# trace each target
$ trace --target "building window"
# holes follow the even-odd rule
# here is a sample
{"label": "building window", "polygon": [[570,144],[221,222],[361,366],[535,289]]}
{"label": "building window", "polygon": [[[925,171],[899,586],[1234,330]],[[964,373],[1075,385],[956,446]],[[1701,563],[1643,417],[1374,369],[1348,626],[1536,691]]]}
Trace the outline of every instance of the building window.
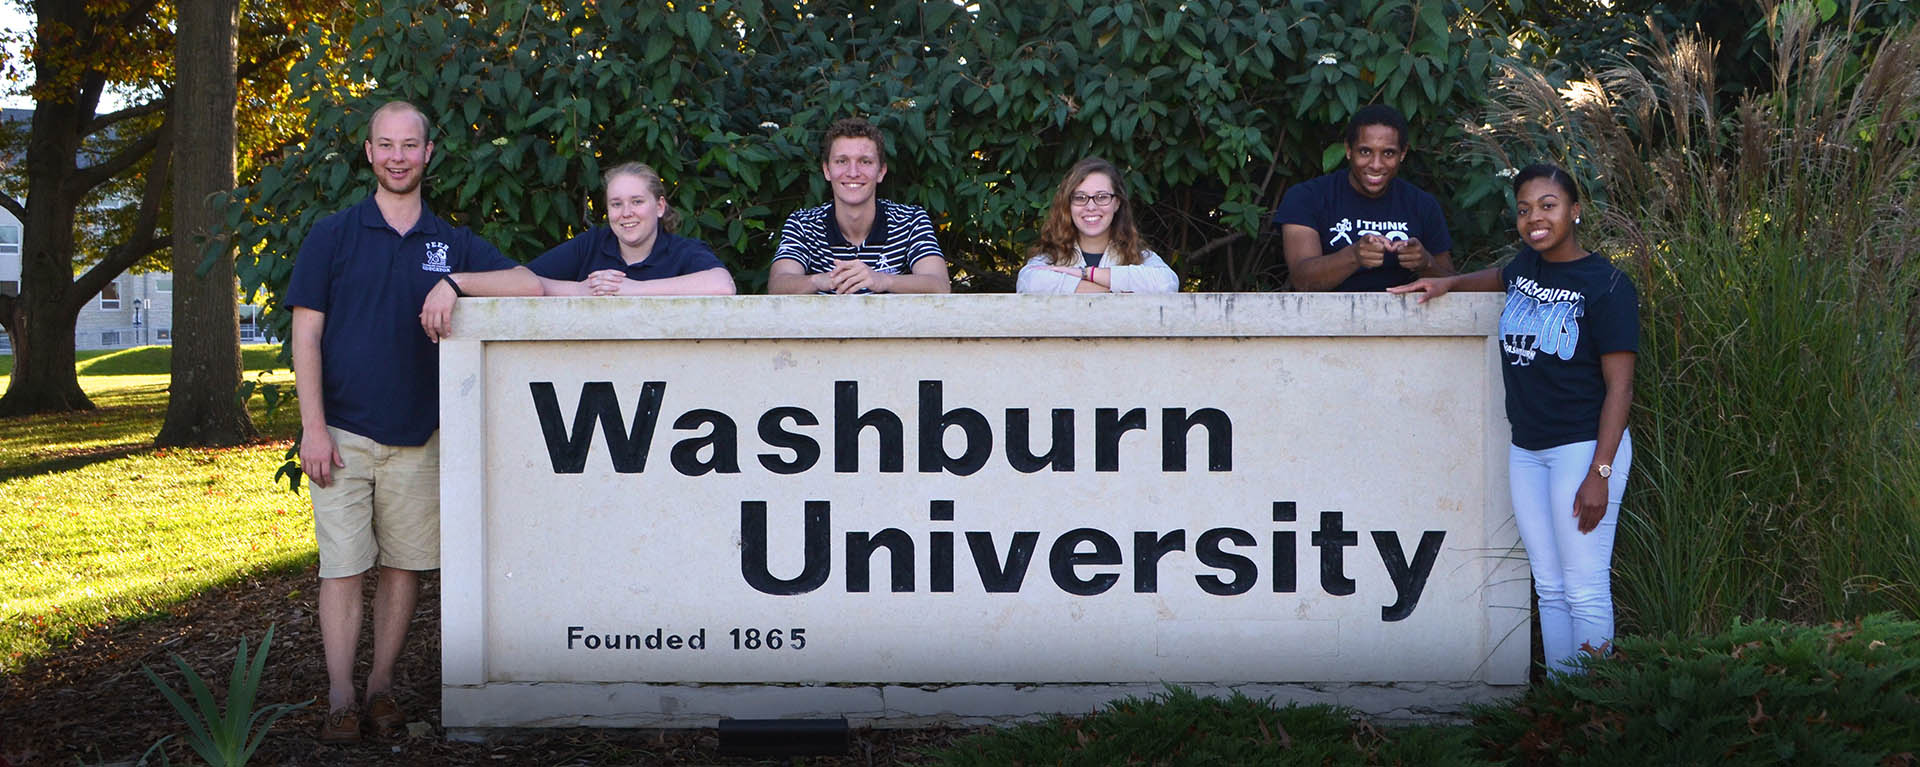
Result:
{"label": "building window", "polygon": [[0,256],[17,255],[21,252],[20,229],[17,225],[0,225]]}
{"label": "building window", "polygon": [[155,280],[155,291],[161,293],[171,293],[173,288],[173,277],[169,275],[157,277]]}
{"label": "building window", "polygon": [[156,336],[158,341],[170,341],[171,336],[170,333],[170,329],[160,329],[156,331]]}
{"label": "building window", "polygon": [[120,331],[115,330],[113,331],[103,331],[101,342],[103,346],[117,346],[121,344],[121,335]]}
{"label": "building window", "polygon": [[12,280],[0,280],[0,295],[13,296],[17,297],[19,294],[19,285],[18,281]]}
{"label": "building window", "polygon": [[101,292],[100,310],[120,310],[120,303],[119,282],[116,280],[109,283]]}

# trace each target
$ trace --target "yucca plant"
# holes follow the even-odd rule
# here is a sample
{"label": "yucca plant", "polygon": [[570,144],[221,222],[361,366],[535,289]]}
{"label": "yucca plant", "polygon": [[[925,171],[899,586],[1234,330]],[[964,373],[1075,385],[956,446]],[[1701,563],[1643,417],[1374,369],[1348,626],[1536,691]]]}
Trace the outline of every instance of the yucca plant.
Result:
{"label": "yucca plant", "polygon": [[1633,275],[1642,295],[1642,335],[1633,416],[1635,461],[1616,551],[1615,592],[1624,630],[1698,632],[1724,629],[1735,617],[1827,621],[1887,610],[1920,616],[1920,318],[1920,110],[1920,30],[1910,24],[1878,37],[1861,32],[1861,10],[1823,23],[1815,3],[1796,0],[1775,5],[1759,28],[1775,54],[1771,87],[1729,99],[1715,84],[1713,41],[1650,33],[1631,54],[1569,82],[1513,65],[1496,82],[1494,105],[1477,127],[1475,148],[1506,168],[1547,160],[1569,167],[1590,191],[1584,245],[1597,247]]}
{"label": "yucca plant", "polygon": [[[270,625],[255,654],[250,655],[246,638],[240,638],[224,708],[215,701],[209,684],[177,654],[171,656],[186,680],[188,689],[195,701],[191,704],[143,663],[142,670],[184,721],[188,729],[187,743],[212,767],[237,767],[247,764],[264,740],[271,726],[280,718],[310,704],[311,700],[296,704],[276,703],[255,709],[254,704],[264,670],[275,627]],[[164,743],[164,739],[148,751],[149,755]]]}

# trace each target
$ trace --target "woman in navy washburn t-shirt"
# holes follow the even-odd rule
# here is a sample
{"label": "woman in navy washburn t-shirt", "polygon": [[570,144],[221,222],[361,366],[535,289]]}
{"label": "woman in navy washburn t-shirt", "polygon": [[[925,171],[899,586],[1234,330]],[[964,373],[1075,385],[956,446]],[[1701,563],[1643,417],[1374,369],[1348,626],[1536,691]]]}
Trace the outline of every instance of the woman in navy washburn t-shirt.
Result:
{"label": "woman in navy washburn t-shirt", "polygon": [[1505,267],[1451,277],[1422,279],[1392,292],[1426,292],[1423,302],[1453,290],[1505,290],[1507,297],[1499,328],[1508,417],[1511,424],[1510,485],[1516,519],[1534,577],[1545,656],[1551,670],[1572,671],[1583,648],[1604,651],[1614,632],[1609,569],[1618,511],[1632,457],[1631,437],[1626,427],[1638,333],[1638,296],[1630,279],[1601,255],[1580,249],[1575,235],[1581,212],[1576,184],[1563,170],[1547,165],[1532,165],[1515,177],[1516,227],[1526,247]]}

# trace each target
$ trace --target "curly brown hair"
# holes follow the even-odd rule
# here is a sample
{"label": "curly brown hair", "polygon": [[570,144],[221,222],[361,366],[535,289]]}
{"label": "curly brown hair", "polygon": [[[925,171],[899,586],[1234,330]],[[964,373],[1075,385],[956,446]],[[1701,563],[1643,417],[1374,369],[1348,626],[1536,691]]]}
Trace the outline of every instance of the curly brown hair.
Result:
{"label": "curly brown hair", "polygon": [[1099,157],[1089,157],[1075,164],[1056,190],[1034,252],[1055,266],[1077,266],[1079,234],[1072,220],[1071,199],[1075,191],[1087,178],[1096,173],[1104,175],[1112,182],[1116,198],[1105,265],[1124,266],[1142,264],[1145,248],[1133,218],[1123,176],[1114,164]]}
{"label": "curly brown hair", "polygon": [[864,138],[872,140],[877,149],[879,164],[884,167],[887,159],[887,149],[884,131],[858,116],[840,119],[831,124],[824,136],[820,149],[822,164],[829,162],[834,140],[845,138]]}

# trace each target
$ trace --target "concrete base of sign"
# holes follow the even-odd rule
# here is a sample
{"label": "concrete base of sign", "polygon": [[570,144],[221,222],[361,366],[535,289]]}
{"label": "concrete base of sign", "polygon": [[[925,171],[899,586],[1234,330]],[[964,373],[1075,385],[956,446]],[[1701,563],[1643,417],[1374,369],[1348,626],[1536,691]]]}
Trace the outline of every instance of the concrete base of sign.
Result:
{"label": "concrete base of sign", "polygon": [[728,718],[840,717],[880,727],[994,723],[1093,710],[1116,698],[1157,694],[1167,679],[1200,692],[1346,705],[1381,720],[1436,720],[1515,691],[1527,681],[1529,584],[1506,496],[1506,428],[1498,368],[1498,294],[1454,294],[1428,304],[1386,294],[1182,294],[1163,296],[937,296],[524,299],[462,299],[441,352],[443,726],[458,736],[523,727],[704,727]]}
{"label": "concrete base of sign", "polygon": [[[1147,698],[1167,691],[1163,684],[882,686],[656,685],[637,683],[577,684],[534,683],[489,685],[489,689],[448,688],[443,697],[444,718],[468,723],[467,727],[447,729],[449,738],[479,741],[503,728],[605,727],[638,729],[715,727],[721,718],[789,719],[845,717],[852,726],[883,728],[954,727],[1012,724],[1058,714],[1087,714],[1123,697]],[[1375,724],[1454,722],[1469,705],[1490,703],[1517,695],[1525,686],[1462,682],[1458,683],[1193,684],[1179,685],[1200,695],[1225,698],[1237,694],[1286,703],[1339,705],[1365,713]],[[571,713],[529,721],[527,710],[552,711],[565,709]]]}

